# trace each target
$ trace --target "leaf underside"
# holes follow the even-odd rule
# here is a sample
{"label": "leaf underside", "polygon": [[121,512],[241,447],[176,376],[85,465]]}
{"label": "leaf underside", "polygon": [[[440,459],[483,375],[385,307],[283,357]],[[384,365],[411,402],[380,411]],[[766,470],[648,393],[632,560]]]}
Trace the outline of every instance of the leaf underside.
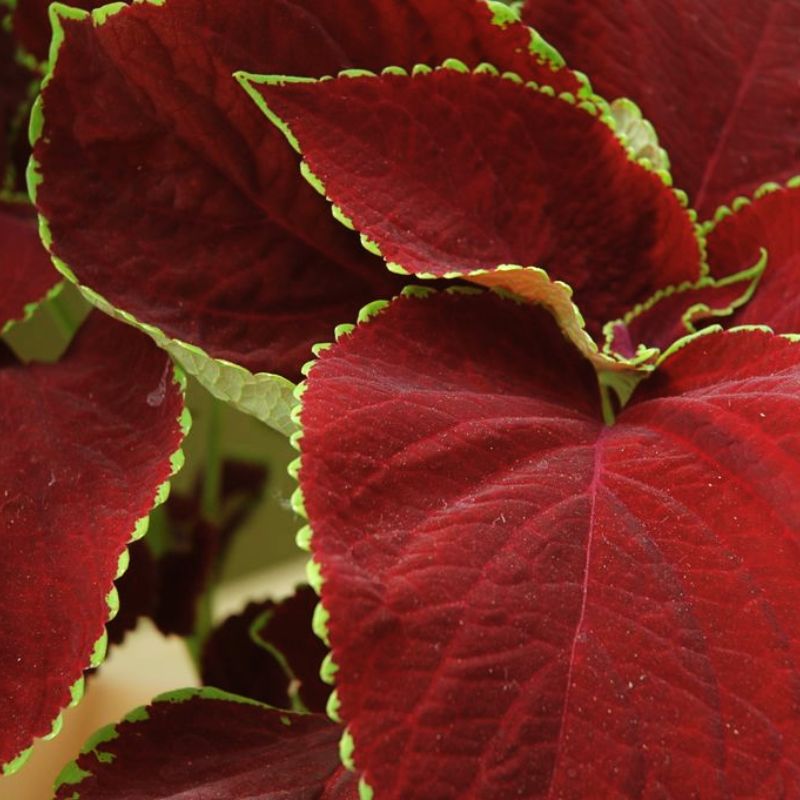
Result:
{"label": "leaf underside", "polygon": [[96,313],[85,325],[62,361],[54,365],[8,366],[0,370],[0,391],[3,397],[0,432],[5,443],[0,458],[4,490],[0,502],[0,599],[3,621],[0,631],[0,765],[9,762],[32,744],[34,738],[48,734],[61,710],[77,697],[82,671],[102,657],[102,636],[113,602],[112,588],[127,542],[143,530],[141,521],[165,494],[164,484],[179,464],[177,453],[184,433],[182,392],[174,379],[169,359],[140,333]]}
{"label": "leaf underside", "polygon": [[493,296],[439,295],[401,299],[320,355],[303,394],[300,484],[313,533],[312,552],[322,571],[322,595],[337,674],[339,713],[355,740],[355,764],[381,800],[469,800],[516,797],[630,797],[777,798],[800,794],[800,624],[800,446],[795,423],[800,413],[800,348],[764,331],[711,333],[684,343],[637,392],[612,428],[602,425],[592,370],[564,344],[547,315]]}
{"label": "leaf underside", "polygon": [[[378,247],[386,260],[416,275],[451,276],[508,265],[537,266],[570,285],[591,333],[598,335],[602,324],[665,285],[699,278],[701,256],[691,217],[659,176],[633,161],[595,107],[585,108],[492,73],[442,69],[416,76],[344,77],[332,81],[300,82],[278,78],[251,78],[250,89],[297,141],[304,158],[328,196],[359,231]],[[533,272],[532,300],[539,299],[540,280]],[[514,289],[526,295],[524,285]]]}
{"label": "leaf underside", "polygon": [[114,305],[169,336],[249,369],[297,378],[311,345],[373,297],[395,293],[401,284],[331,218],[327,205],[297,175],[297,161],[231,76],[235,70],[323,75],[354,66],[370,68],[457,57],[473,65],[488,59],[531,78],[546,76],[566,89],[577,90],[577,79],[565,69],[558,73],[529,54],[530,31],[522,24],[493,25],[491,9],[483,3],[458,0],[324,0],[306,0],[291,4],[244,0],[172,0],[168,4],[136,3],[94,25],[90,19],[60,18],[64,40],[43,99],[44,130],[34,149],[44,181],[37,189],[38,210],[48,219],[55,253],[78,279]]}
{"label": "leaf underside", "polygon": [[800,160],[800,99],[796,83],[796,66],[800,57],[800,2],[796,0],[733,0],[725,5],[724,16],[715,0],[663,0],[634,4],[621,0],[527,0],[523,17],[563,54],[570,66],[588,73],[595,89],[606,98],[631,97],[658,131],[662,144],[669,153],[676,184],[686,190],[701,216],[709,217],[717,207],[739,195],[750,195],[765,179],[785,180],[797,173]]}

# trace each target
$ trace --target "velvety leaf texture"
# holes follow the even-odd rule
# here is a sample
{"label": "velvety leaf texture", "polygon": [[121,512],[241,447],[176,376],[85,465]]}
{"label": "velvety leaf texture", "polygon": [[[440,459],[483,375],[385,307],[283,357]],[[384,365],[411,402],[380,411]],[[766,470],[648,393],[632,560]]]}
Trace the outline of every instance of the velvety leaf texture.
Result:
{"label": "velvety leaf texture", "polygon": [[796,174],[800,165],[800,94],[797,90],[796,71],[800,53],[800,2],[796,0],[733,0],[722,7],[714,0],[655,0],[645,3],[631,3],[624,0],[527,0],[524,18],[564,55],[571,67],[587,71],[596,90],[608,99],[628,96],[637,102],[655,127],[670,156],[677,185],[688,191],[693,203],[704,216],[710,216],[717,206],[740,194],[749,194],[766,179],[784,180]]}
{"label": "velvety leaf texture", "polygon": [[758,330],[698,336],[669,357],[609,428],[602,423],[593,371],[563,343],[546,314],[491,295],[441,295],[401,299],[320,356],[303,395],[300,483],[313,534],[312,551],[323,572],[322,594],[337,673],[339,713],[355,740],[354,762],[381,800],[505,800],[509,798],[780,798],[800,796],[800,485],[800,345]]}
{"label": "velvety leaf texture", "polygon": [[297,174],[297,160],[230,75],[236,70],[320,76],[355,66],[371,68],[456,57],[473,64],[489,59],[529,77],[548,78],[564,89],[577,90],[577,79],[565,69],[557,73],[528,54],[531,32],[521,24],[492,25],[493,10],[478,0],[300,0],[171,0],[167,4],[137,3],[99,21],[61,18],[65,38],[51,79],[43,94],[44,131],[35,148],[45,182],[38,188],[38,207],[50,222],[54,251],[83,282],[113,304],[169,335],[254,371],[263,370],[295,378],[312,345],[373,297],[396,291],[399,284],[331,218],[328,207]]}
{"label": "velvety leaf texture", "polygon": [[757,256],[760,248],[766,248],[768,258],[766,270],[753,299],[738,311],[734,319],[737,324],[761,324],[770,326],[776,333],[800,333],[800,225],[800,188],[776,189],[743,206],[714,225],[708,237],[709,261],[713,275],[727,275]]}
{"label": "velvety leaf texture", "polygon": [[3,281],[3,289],[0,293],[0,330],[9,322],[24,317],[26,306],[41,300],[61,278],[53,267],[48,254],[41,243],[33,209],[25,203],[4,203],[0,200],[0,271]]}
{"label": "velvety leaf texture", "polygon": [[110,613],[109,598],[125,547],[164,490],[163,485],[179,463],[177,452],[184,433],[182,393],[174,381],[171,363],[145,336],[98,313],[83,327],[65,358],[54,365],[11,366],[0,370],[0,389],[3,399],[0,427],[5,444],[0,457],[3,491],[0,501],[0,602],[3,620],[0,636],[0,764],[4,764],[30,746],[34,738],[49,733],[58,714],[71,700],[71,687],[78,696],[82,672],[103,653],[99,641]]}
{"label": "velvety leaf texture", "polygon": [[491,73],[466,74],[451,68],[415,76],[343,77],[333,81],[305,82],[254,78],[250,89],[299,143],[303,157],[328,194],[358,230],[379,247],[386,260],[416,274],[463,274],[509,264],[540,267],[571,286],[591,332],[662,286],[700,277],[700,254],[691,218],[659,176],[632,161],[608,125],[584,108]]}
{"label": "velvety leaf texture", "polygon": [[83,800],[159,800],[182,797],[205,800],[359,800],[355,777],[344,773],[339,765],[337,741],[341,730],[322,715],[302,715],[277,710],[230,695],[206,690],[188,690],[159,698],[112,729],[100,732],[73,766],[65,770],[54,800],[70,800],[77,795]]}
{"label": "velvety leaf texture", "polygon": [[202,668],[203,683],[283,708],[291,708],[295,696],[308,711],[324,712],[331,688],[320,680],[320,668],[328,649],[312,630],[312,619],[318,596],[310,587],[300,587],[294,595],[276,604],[272,601],[249,604],[242,613],[230,617],[215,630],[205,645]]}

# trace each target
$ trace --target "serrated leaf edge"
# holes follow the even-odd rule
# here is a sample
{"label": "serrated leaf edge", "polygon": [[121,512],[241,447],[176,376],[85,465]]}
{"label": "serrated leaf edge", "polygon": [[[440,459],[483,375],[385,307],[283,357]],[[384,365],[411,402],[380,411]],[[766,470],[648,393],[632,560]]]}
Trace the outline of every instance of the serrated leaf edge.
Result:
{"label": "serrated leaf edge", "polygon": [[[265,372],[253,372],[240,365],[225,359],[214,358],[198,346],[169,336],[156,326],[140,321],[131,314],[113,305],[98,293],[79,282],[71,267],[53,253],[49,222],[44,215],[38,214],[40,237],[55,267],[61,275],[75,285],[88,302],[105,313],[144,332],[161,348],[167,351],[185,372],[193,376],[215,397],[256,418],[287,436],[294,431],[289,419],[294,384],[282,376]],[[42,82],[42,88],[46,87],[54,73],[65,34],[61,19],[84,21],[89,19],[95,27],[102,26],[110,18],[129,7],[126,3],[116,2],[101,7],[91,12],[75,9],[60,3],[53,3],[49,8],[50,19],[53,30],[48,71]],[[29,129],[30,144],[33,148],[43,134],[45,115],[41,93],[33,104]],[[35,204],[37,190],[44,180],[38,163],[32,155],[27,172],[28,187],[31,199]],[[164,0],[137,0],[154,5],[163,5]]]}
{"label": "serrated leaf edge", "polygon": [[[89,661],[80,676],[70,688],[70,701],[54,719],[51,732],[41,738],[47,741],[57,736],[63,725],[63,712],[78,705],[82,699],[85,691],[85,672],[100,666],[105,659],[108,641],[107,624],[112,621],[119,611],[119,598],[115,584],[124,574],[128,568],[130,559],[128,547],[146,535],[152,511],[163,504],[169,496],[172,478],[179,472],[184,463],[183,441],[191,429],[192,419],[189,409],[184,405],[177,420],[181,436],[180,446],[169,456],[170,471],[166,480],[157,487],[150,511],[136,521],[129,539],[119,557],[117,571],[113,579],[111,588],[106,596],[108,614],[102,633],[93,646]],[[15,773],[25,764],[33,751],[35,740],[31,745],[1,767],[0,774],[4,777]],[[173,381],[184,399],[186,389],[186,377],[181,368],[173,364]]]}

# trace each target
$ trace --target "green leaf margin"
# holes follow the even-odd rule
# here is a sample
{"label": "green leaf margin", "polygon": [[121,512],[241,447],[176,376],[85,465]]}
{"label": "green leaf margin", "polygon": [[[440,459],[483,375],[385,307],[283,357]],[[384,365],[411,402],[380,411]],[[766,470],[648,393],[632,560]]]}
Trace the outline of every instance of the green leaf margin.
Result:
{"label": "green leaf margin", "polygon": [[[136,522],[127,544],[132,544],[145,536],[148,530],[151,512],[166,501],[170,493],[171,479],[182,469],[185,459],[182,444],[191,429],[192,419],[189,409],[184,405],[177,422],[182,435],[180,447],[169,457],[170,465],[170,473],[166,481],[159,486],[155,493],[151,511]],[[63,724],[63,711],[76,706],[82,700],[85,690],[85,675],[82,674],[70,688],[70,702],[54,719],[51,732],[41,739],[50,741],[61,731]],[[94,645],[89,662],[84,670],[94,669],[100,666],[105,659],[108,643],[108,633],[105,629]],[[31,745],[5,764],[0,766],[0,777],[4,777],[15,773],[25,764],[33,751],[35,743]],[[107,622],[112,621],[119,611],[119,596],[114,584],[106,596],[108,611]],[[116,582],[127,571],[130,561],[130,554],[126,546],[119,558],[117,572],[112,581]],[[177,386],[182,397],[186,396],[186,377],[181,369],[173,363],[173,381]]]}
{"label": "green leaf margin", "polygon": [[[294,430],[289,416],[293,403],[294,384],[283,376],[264,372],[253,373],[242,366],[226,360],[214,358],[198,346],[170,337],[157,327],[140,321],[127,312],[114,306],[89,287],[81,284],[72,269],[52,252],[52,236],[47,218],[39,214],[40,235],[56,269],[68,280],[74,284],[91,304],[113,317],[137,328],[150,336],[159,347],[167,351],[186,372],[196,378],[212,395],[287,435]],[[88,21],[95,27],[101,27],[108,19],[129,8],[128,4],[116,2],[90,12],[55,3],[50,6],[49,14],[53,31],[48,72],[42,82],[43,89],[50,82],[57,66],[58,54],[66,36],[62,20]],[[45,113],[41,94],[34,103],[30,122],[29,137],[32,148],[44,133]],[[35,204],[38,187],[45,181],[39,165],[33,157],[29,163],[27,177],[30,196]],[[141,0],[155,6],[162,6],[166,0]]]}

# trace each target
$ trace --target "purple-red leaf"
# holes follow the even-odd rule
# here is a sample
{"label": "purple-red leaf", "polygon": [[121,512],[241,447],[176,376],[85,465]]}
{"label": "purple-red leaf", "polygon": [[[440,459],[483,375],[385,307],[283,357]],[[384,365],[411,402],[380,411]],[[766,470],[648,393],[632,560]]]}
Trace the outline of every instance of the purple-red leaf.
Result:
{"label": "purple-red leaf", "polygon": [[169,358],[141,334],[98,313],[87,322],[62,361],[54,365],[8,366],[0,370],[0,392],[3,398],[0,428],[4,445],[0,459],[3,490],[0,502],[0,601],[3,621],[0,633],[0,764],[6,764],[31,745],[34,738],[48,734],[61,710],[80,696],[82,673],[102,658],[105,624],[115,604],[113,581],[124,564],[121,560],[131,537],[142,534],[148,513],[165,495],[165,483],[180,463],[178,451],[184,432],[182,392],[175,382]]}
{"label": "purple-red leaf", "polygon": [[96,733],[81,756],[61,773],[55,800],[149,800],[182,797],[203,800],[358,800],[357,779],[339,766],[338,739],[342,730],[321,715],[303,715],[274,709],[220,692],[200,689],[177,692],[157,698],[151,705],[136,711],[119,724]]}
{"label": "purple-red leaf", "polygon": [[3,283],[3,289],[0,293],[0,331],[12,321],[24,318],[26,308],[39,301],[59,282],[60,277],[51,264],[50,257],[40,241],[34,212],[30,206],[21,202],[11,203],[0,201],[0,273]]}
{"label": "purple-red leaf", "polygon": [[667,288],[658,292],[646,302],[636,307],[621,319],[608,323],[605,330],[607,348],[625,358],[632,358],[643,348],[656,348],[663,352],[678,340],[708,325],[713,321],[728,322],[735,312],[751,299],[762,278],[767,261],[766,252],[762,250],[758,262],[749,268],[717,280],[706,276],[696,283]]}
{"label": "purple-red leaf", "polygon": [[596,91],[607,98],[629,97],[636,101],[656,128],[671,159],[676,184],[688,192],[694,205],[705,217],[738,194],[749,194],[766,179],[785,180],[800,171],[800,96],[796,75],[800,52],[800,2],[796,0],[731,0],[722,9],[716,0],[656,0],[634,4],[624,0],[527,0],[524,18],[564,55],[571,67],[587,71]]}
{"label": "purple-red leaf", "polygon": [[[389,74],[313,82],[280,78],[242,77],[249,91],[299,148],[316,181],[354,227],[392,264],[417,275],[454,276],[509,265],[537,266],[570,286],[592,333],[662,286],[700,277],[700,251],[690,216],[661,178],[633,161],[593,104],[580,105],[486,71],[465,73],[453,68],[413,75]],[[540,300],[541,279],[533,269],[531,292],[517,284],[516,291]],[[478,278],[502,285],[507,272]]]}
{"label": "purple-red leaf", "polygon": [[751,202],[741,201],[734,212],[723,208],[708,234],[708,254],[712,275],[726,276],[746,265],[749,259],[757,258],[761,247],[767,251],[767,266],[753,299],[736,313],[734,320],[736,324],[761,324],[770,326],[776,333],[800,333],[800,187],[781,189],[773,186]]}
{"label": "purple-red leaf", "polygon": [[439,295],[400,299],[320,355],[303,396],[300,482],[313,536],[337,677],[339,712],[355,741],[354,763],[381,800],[479,800],[507,798],[780,798],[800,796],[800,549],[800,345],[759,330],[706,334],[684,344],[643,385],[612,427],[603,425],[593,370],[566,345],[545,313],[493,296]]}
{"label": "purple-red leaf", "polygon": [[567,70],[556,71],[530,54],[531,31],[517,22],[494,24],[492,8],[476,0],[305,0],[289,3],[258,0],[172,0],[168,3],[137,3],[96,20],[57,6],[55,21],[64,37],[50,81],[43,93],[44,128],[35,150],[45,182],[37,190],[38,209],[49,219],[54,253],[66,262],[77,277],[114,305],[172,337],[251,370],[274,372],[296,379],[311,344],[377,294],[393,293],[400,285],[331,218],[328,207],[298,175],[297,160],[231,76],[234,71],[321,75],[354,66],[371,68],[456,57],[475,65],[484,59],[574,92],[581,84]]}
{"label": "purple-red leaf", "polygon": [[318,596],[310,587],[300,587],[294,595],[277,604],[271,601],[252,603],[241,613],[230,617],[217,628],[206,643],[203,655],[203,680],[206,684],[283,708],[291,708],[296,697],[308,711],[324,712],[331,688],[320,679],[320,669],[328,648],[312,631],[312,619]]}

